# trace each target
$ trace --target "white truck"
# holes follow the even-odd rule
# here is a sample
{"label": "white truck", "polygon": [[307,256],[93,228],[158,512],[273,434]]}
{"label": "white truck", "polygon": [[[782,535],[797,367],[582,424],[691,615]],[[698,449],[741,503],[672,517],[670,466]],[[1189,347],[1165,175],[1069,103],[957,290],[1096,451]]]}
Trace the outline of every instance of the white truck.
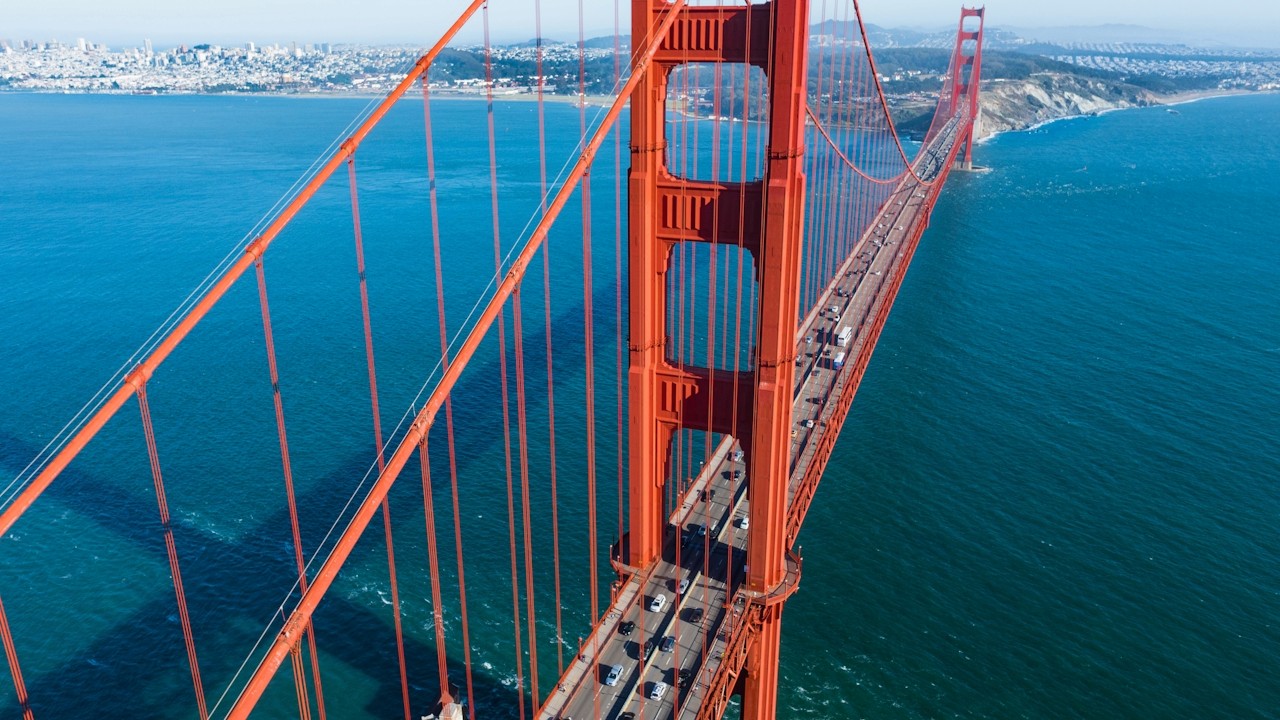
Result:
{"label": "white truck", "polygon": [[840,331],[837,337],[836,342],[839,347],[847,347],[852,337],[853,331],[852,326],[845,326]]}

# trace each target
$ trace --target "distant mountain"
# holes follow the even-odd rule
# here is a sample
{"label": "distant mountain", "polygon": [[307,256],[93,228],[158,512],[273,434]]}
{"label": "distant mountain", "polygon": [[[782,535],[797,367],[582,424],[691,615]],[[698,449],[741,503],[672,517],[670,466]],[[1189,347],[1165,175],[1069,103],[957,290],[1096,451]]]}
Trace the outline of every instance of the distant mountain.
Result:
{"label": "distant mountain", "polygon": [[[1040,28],[1004,28],[1028,40],[1045,43],[1113,43],[1174,45],[1181,44],[1205,46],[1205,38],[1192,33],[1160,29],[1130,24],[1105,24],[1094,26],[1072,26]],[[1214,45],[1222,44],[1218,42],[1209,42]]]}
{"label": "distant mountain", "polygon": [[[610,49],[614,48],[615,38],[612,34],[604,36],[596,37],[586,39],[584,44],[586,48],[597,48]],[[624,49],[629,48],[630,40],[630,35],[622,35],[617,38],[620,47]]]}
{"label": "distant mountain", "polygon": [[[955,45],[956,27],[948,26],[935,29],[903,28],[887,28],[868,23],[867,28],[868,39],[873,49],[890,48],[910,48],[925,47],[950,49]],[[826,21],[810,26],[810,35],[830,37],[849,40],[860,46],[861,42],[856,21]],[[1010,48],[1026,43],[1017,34],[997,28],[989,27],[984,30],[984,45],[988,48]]]}
{"label": "distant mountain", "polygon": [[[890,47],[911,47],[934,46],[941,42],[949,45],[954,43],[955,36],[954,31],[937,31],[933,32],[913,29],[889,29],[868,23],[866,27],[868,39],[873,48]],[[810,35],[828,36],[841,40],[850,41],[861,45],[861,38],[856,21],[842,21],[828,20],[810,26]]]}
{"label": "distant mountain", "polygon": [[[1223,47],[1275,47],[1280,41],[1268,43],[1250,43],[1218,37],[1209,32],[1195,33],[1165,30],[1130,24],[1107,24],[1094,26],[1072,26],[1037,28],[1002,26],[986,26],[984,33],[984,48],[990,50],[1006,49],[1037,53],[1058,54],[1060,45],[1072,43],[1101,43],[1167,45],[1181,45],[1204,48]],[[891,48],[950,48],[954,46],[956,27],[948,26],[936,28],[889,28],[867,23],[868,40],[874,49]],[[827,36],[861,45],[861,40],[856,21],[841,21],[830,20],[809,26],[812,36]],[[613,34],[587,38],[584,45],[589,49],[613,49],[615,40]],[[576,39],[543,38],[544,45],[577,44]],[[536,47],[536,39],[530,39],[507,46],[513,48]],[[623,49],[630,47],[630,35],[623,35],[617,39]]]}
{"label": "distant mountain", "polygon": [[[584,42],[584,46],[589,49],[613,49],[615,40],[613,35],[588,38]],[[577,39],[567,40],[543,37],[543,46],[563,45],[577,46]],[[537,47],[537,38],[531,38],[527,40],[513,43],[505,46],[511,48],[528,48]],[[624,50],[629,47],[629,35],[622,35],[616,40]]]}

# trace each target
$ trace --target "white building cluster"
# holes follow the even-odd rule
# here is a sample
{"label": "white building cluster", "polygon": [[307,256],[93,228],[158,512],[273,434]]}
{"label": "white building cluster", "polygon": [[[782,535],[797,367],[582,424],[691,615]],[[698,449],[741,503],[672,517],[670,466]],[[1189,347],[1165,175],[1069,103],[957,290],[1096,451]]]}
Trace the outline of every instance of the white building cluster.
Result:
{"label": "white building cluster", "polygon": [[1280,89],[1280,56],[1277,52],[1236,49],[1202,49],[1179,45],[1163,45],[1120,43],[1073,43],[1062,46],[1067,53],[1054,55],[1053,59],[1082,67],[1116,73],[1127,78],[1145,76],[1176,78],[1216,77],[1220,88],[1265,90]]}
{"label": "white building cluster", "polygon": [[154,52],[148,40],[143,47],[113,51],[104,46],[88,42],[71,44],[0,41],[0,90],[61,92],[184,93],[223,92],[272,92],[383,91],[393,86],[419,56],[416,49],[402,48],[340,47],[306,44],[228,47],[212,45],[183,46]]}

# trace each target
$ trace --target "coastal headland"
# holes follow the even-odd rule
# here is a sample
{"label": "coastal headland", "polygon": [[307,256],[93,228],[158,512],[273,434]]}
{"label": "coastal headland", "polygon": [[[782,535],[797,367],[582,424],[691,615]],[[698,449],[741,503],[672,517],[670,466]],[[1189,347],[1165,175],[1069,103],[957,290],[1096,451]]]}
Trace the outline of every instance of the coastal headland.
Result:
{"label": "coastal headland", "polygon": [[[86,93],[153,95],[178,94],[261,94],[306,97],[381,97],[395,85],[421,49],[348,45],[187,46],[114,49],[82,40],[75,45],[26,41],[16,44],[0,40],[0,92]],[[986,38],[978,138],[1031,128],[1060,119],[1095,115],[1121,109],[1179,103],[1210,96],[1280,90],[1280,51],[1210,50],[1180,46],[1126,45],[1047,45],[995,30]],[[614,53],[627,51],[627,37],[589,39],[585,44],[530,41],[492,48],[488,56],[492,80],[486,80],[486,52],[478,47],[448,48],[431,70],[431,93],[434,98],[488,98],[508,101],[544,99],[595,106],[608,104],[616,83]],[[947,77],[950,52],[931,36],[877,29],[875,61],[896,127],[907,137],[920,138],[932,122],[939,89]],[[714,109],[710,86],[672,97],[672,110],[692,116],[743,115],[742,107]],[[861,55],[865,49],[837,27],[813,27],[814,53]],[[813,102],[850,103],[859,99],[824,97]],[[530,74],[538,57],[543,68],[541,77]],[[734,97],[730,81],[721,94]]]}

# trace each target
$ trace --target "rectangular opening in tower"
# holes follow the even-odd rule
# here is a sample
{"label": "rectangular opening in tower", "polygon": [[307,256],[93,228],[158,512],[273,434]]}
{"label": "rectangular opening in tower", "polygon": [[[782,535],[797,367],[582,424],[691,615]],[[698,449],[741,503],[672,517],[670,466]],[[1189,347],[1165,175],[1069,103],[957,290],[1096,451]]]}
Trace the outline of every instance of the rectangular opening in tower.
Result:
{"label": "rectangular opening in tower", "polygon": [[690,63],[677,66],[670,72],[667,85],[665,134],[667,171],[676,177],[699,182],[740,182],[756,180],[762,176],[768,135],[768,84],[764,72],[756,66],[738,63]]}
{"label": "rectangular opening in tower", "polygon": [[691,366],[723,370],[748,371],[755,361],[754,347],[756,334],[758,291],[755,269],[751,254],[739,247],[732,245],[685,242],[674,246],[667,274],[667,361],[677,367]]}
{"label": "rectangular opening in tower", "polygon": [[[679,508],[704,473],[723,472],[711,469],[719,466],[719,461],[732,456],[734,450],[733,439],[726,435],[688,428],[678,428],[673,436],[670,451],[670,475],[664,495],[664,512],[668,517]],[[682,523],[681,532],[698,534],[698,525],[705,525],[709,528],[717,521],[707,518],[708,505],[702,504],[700,513],[694,513]],[[735,489],[745,479],[721,477],[718,484]],[[708,500],[715,501],[716,490],[706,490],[707,484],[699,485],[698,497],[704,497]],[[718,499],[724,502],[727,496]]]}

